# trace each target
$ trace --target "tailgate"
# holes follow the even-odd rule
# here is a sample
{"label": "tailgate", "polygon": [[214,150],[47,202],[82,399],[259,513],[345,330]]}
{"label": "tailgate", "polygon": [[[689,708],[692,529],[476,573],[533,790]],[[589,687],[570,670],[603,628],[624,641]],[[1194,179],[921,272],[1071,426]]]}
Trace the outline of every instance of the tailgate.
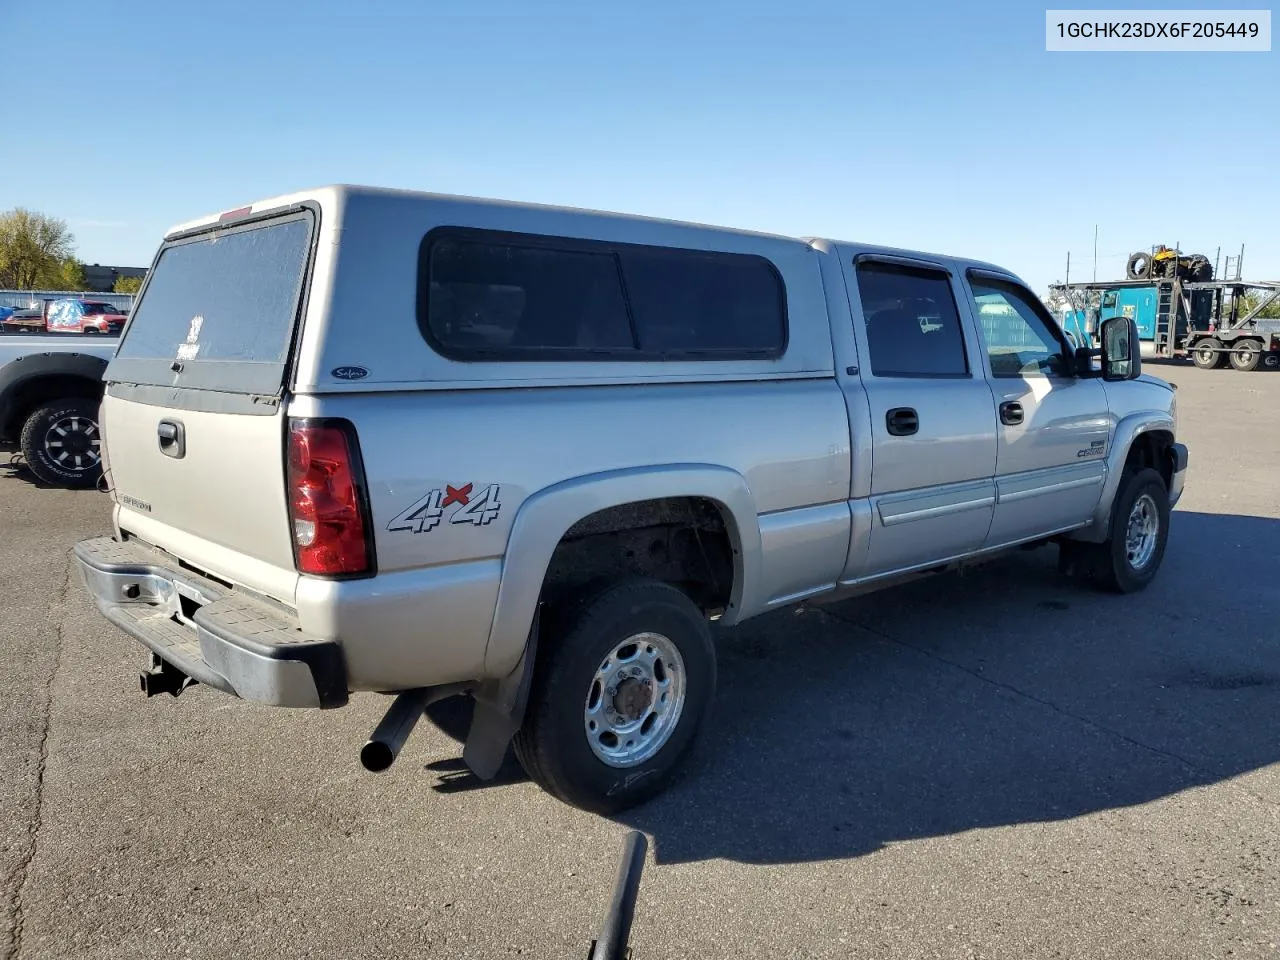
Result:
{"label": "tailgate", "polygon": [[296,579],[286,491],[285,420],[281,401],[312,254],[317,219],[311,210],[293,210],[269,218],[215,228],[170,241],[162,248],[105,377],[108,383],[102,414],[109,480],[119,507],[120,527],[216,577],[250,587],[291,603]]}

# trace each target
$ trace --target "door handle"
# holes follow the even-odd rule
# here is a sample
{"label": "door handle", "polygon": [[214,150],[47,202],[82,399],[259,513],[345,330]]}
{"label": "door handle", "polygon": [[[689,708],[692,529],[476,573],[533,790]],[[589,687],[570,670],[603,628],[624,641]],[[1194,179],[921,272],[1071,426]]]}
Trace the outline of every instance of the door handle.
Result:
{"label": "door handle", "polygon": [[185,427],[179,420],[160,420],[157,430],[157,434],[160,450],[164,455],[177,459],[185,457]]}
{"label": "door handle", "polygon": [[919,419],[916,409],[903,407],[889,410],[886,415],[886,426],[889,434],[893,436],[909,436],[917,433],[919,428]]}
{"label": "door handle", "polygon": [[1024,417],[1024,411],[1022,405],[1016,401],[1004,401],[999,406],[999,414],[1001,423],[1005,425],[1018,425],[1023,423]]}

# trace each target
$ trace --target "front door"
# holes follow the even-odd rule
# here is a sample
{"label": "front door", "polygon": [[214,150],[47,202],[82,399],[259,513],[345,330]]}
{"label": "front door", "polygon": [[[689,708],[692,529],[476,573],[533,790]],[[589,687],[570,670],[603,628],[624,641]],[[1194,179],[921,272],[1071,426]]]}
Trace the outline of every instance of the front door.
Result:
{"label": "front door", "polygon": [[996,467],[997,504],[986,545],[991,548],[1079,526],[1090,519],[1102,490],[1110,433],[1106,393],[1100,379],[1074,377],[1070,347],[1038,298],[1010,278],[975,270],[969,272],[970,301],[981,331],[999,433]]}
{"label": "front door", "polygon": [[978,549],[985,541],[993,513],[996,427],[990,392],[979,364],[969,362],[977,341],[967,333],[958,310],[952,276],[943,265],[864,255],[845,267],[853,273],[851,302],[859,355],[863,358],[859,372],[870,418],[871,448],[870,517],[866,553],[852,549],[845,582],[931,565]]}

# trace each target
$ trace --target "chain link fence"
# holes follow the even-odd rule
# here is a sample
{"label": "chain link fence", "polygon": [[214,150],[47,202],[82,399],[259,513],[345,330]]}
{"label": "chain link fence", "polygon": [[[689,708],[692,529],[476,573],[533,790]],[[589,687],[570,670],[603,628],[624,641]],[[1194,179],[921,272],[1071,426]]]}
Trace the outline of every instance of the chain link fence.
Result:
{"label": "chain link fence", "polygon": [[42,301],[69,298],[83,299],[109,303],[127,313],[134,304],[135,296],[130,294],[104,293],[77,291],[38,291],[0,290],[0,306],[21,309],[40,306]]}

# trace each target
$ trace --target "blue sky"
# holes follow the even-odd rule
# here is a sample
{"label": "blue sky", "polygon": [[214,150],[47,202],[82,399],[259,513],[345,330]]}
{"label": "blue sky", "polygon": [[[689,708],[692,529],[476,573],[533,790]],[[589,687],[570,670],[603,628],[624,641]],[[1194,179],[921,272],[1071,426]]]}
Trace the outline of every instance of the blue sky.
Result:
{"label": "blue sky", "polygon": [[1165,241],[1199,253],[1245,246],[1246,275],[1280,279],[1280,54],[1045,53],[1043,3],[757,2],[538,3],[399,0],[185,3],[0,0],[0,34],[27,66],[0,72],[0,211],[20,204],[67,219],[86,262],[148,264],[165,227],[192,216],[323,182],[351,182],[584,206],[780,232],[901,245],[991,259],[1020,273],[1039,290],[1061,276],[1070,249],[1073,280],[1091,275],[1094,225],[1099,225],[1099,277],[1119,275],[1127,252]]}

